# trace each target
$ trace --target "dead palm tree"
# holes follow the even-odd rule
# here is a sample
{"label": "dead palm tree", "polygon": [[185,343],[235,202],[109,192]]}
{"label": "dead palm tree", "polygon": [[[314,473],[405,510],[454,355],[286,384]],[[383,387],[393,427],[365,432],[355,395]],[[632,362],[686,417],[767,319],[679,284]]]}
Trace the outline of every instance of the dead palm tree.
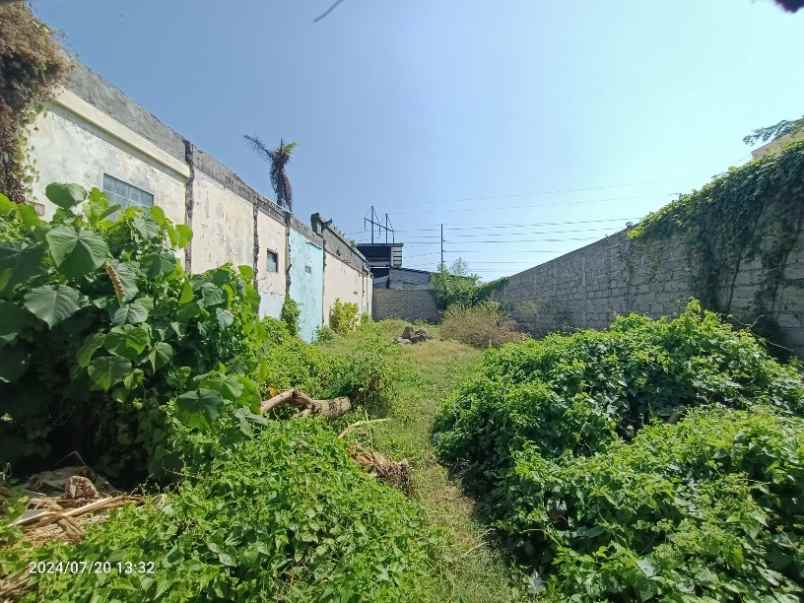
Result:
{"label": "dead palm tree", "polygon": [[291,157],[292,152],[296,145],[295,141],[287,144],[280,138],[280,145],[275,149],[270,149],[257,137],[253,137],[246,135],[244,137],[258,153],[271,163],[270,174],[271,184],[276,194],[276,200],[278,205],[286,207],[292,213],[292,191],[289,179],[285,172],[285,167]]}

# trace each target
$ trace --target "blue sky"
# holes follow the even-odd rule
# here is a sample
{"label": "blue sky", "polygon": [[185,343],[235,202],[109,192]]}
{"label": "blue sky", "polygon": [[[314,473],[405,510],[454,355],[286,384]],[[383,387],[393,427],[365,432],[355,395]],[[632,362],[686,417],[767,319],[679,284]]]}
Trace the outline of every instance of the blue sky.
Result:
{"label": "blue sky", "polygon": [[447,263],[461,255],[485,280],[514,273],[621,229],[627,219],[636,219],[751,156],[741,138],[752,129],[804,114],[804,13],[787,14],[768,0],[676,0],[668,3],[639,0],[346,0],[328,17],[315,25],[313,19],[327,8],[330,0],[137,0],[32,0],[36,12],[62,35],[64,44],[84,62],[154,114],[239,173],[247,182],[273,197],[264,162],[245,145],[242,134],[255,134],[270,142],[295,140],[299,146],[289,167],[296,213],[305,219],[315,210],[332,217],[342,230],[363,241],[362,219],[372,204],[382,216],[386,211],[405,245],[405,265],[431,270],[438,263],[439,225],[445,223]]}

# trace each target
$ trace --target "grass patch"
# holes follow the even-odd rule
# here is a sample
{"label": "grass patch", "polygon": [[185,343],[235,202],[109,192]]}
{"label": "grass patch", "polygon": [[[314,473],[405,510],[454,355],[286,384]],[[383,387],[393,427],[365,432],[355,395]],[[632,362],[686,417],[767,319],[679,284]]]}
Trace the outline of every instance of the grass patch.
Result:
{"label": "grass patch", "polygon": [[[432,424],[440,403],[453,389],[471,375],[481,355],[478,350],[454,341],[436,339],[411,346],[400,346],[401,359],[397,374],[400,381],[398,396],[389,413],[393,421],[367,426],[355,436],[363,443],[397,459],[406,458],[413,464],[415,498],[420,504],[428,524],[443,534],[445,545],[442,564],[436,570],[436,582],[431,593],[432,600],[473,602],[516,601],[524,598],[525,584],[518,569],[510,565],[494,546],[492,535],[486,527],[474,519],[474,502],[462,494],[459,486],[450,478],[446,469],[437,462],[431,441]],[[389,337],[398,335],[406,324],[402,321],[383,321],[375,324],[375,329]],[[438,328],[427,326],[430,335],[438,335]],[[349,345],[343,339],[338,345]]]}

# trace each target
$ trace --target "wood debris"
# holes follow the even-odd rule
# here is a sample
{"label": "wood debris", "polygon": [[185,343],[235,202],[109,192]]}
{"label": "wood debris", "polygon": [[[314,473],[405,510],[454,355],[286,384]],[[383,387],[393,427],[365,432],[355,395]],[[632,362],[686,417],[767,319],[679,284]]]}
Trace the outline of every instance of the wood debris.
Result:
{"label": "wood debris", "polygon": [[315,400],[299,389],[290,389],[276,395],[269,399],[262,402],[260,410],[264,414],[285,404],[293,405],[302,409],[294,417],[299,418],[314,415],[318,415],[333,418],[341,416],[351,409],[351,401],[347,396],[324,400]]}

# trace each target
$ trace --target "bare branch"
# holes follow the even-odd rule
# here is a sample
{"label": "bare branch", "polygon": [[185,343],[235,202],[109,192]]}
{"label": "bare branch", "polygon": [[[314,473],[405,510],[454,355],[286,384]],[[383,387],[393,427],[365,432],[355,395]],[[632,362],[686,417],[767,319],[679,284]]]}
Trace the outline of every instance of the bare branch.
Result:
{"label": "bare branch", "polygon": [[316,18],[315,18],[313,22],[316,23],[322,20],[328,16],[332,12],[344,1],[342,0],[336,0],[327,10]]}

